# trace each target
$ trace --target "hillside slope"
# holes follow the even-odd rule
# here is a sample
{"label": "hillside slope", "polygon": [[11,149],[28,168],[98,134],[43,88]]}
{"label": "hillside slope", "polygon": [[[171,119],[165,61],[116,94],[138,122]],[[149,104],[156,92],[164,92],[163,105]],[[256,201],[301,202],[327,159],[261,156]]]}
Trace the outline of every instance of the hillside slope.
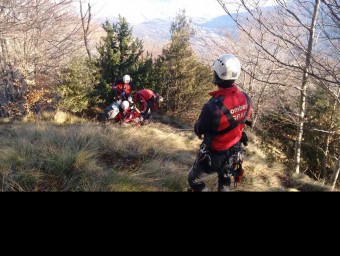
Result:
{"label": "hillside slope", "polygon": [[[0,154],[0,191],[113,191],[118,192],[127,191],[131,192],[138,191],[173,191],[178,192],[187,190],[187,175],[195,159],[200,142],[191,131],[182,131],[165,124],[156,123],[143,127],[137,127],[90,123],[69,125],[57,125],[49,123],[25,123],[17,122],[9,124],[0,124],[0,139],[1,143]],[[288,184],[294,184],[289,182],[283,166],[276,164],[268,165],[265,154],[255,145],[251,145],[247,150],[245,161],[246,175],[243,184],[233,191],[289,191]],[[213,175],[207,179],[208,185],[212,191],[216,190],[216,177]],[[309,181],[302,180],[301,183],[296,182],[293,187],[294,190],[303,190]],[[325,190],[321,186],[313,190]]]}

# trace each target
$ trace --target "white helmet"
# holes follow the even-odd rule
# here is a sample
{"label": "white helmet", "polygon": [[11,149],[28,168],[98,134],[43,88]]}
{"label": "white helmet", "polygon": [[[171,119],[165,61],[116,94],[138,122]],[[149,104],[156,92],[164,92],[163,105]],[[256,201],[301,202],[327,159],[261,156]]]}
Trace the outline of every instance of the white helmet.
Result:
{"label": "white helmet", "polygon": [[125,83],[129,83],[131,81],[131,77],[129,75],[125,75],[123,78],[123,82]]}
{"label": "white helmet", "polygon": [[230,54],[224,54],[226,55],[222,55],[216,60],[215,61],[213,65],[214,70],[220,79],[225,80],[236,80],[240,77],[241,69],[241,64],[240,62],[234,55]]}
{"label": "white helmet", "polygon": [[126,110],[130,107],[130,103],[127,101],[123,101],[122,105],[121,103],[121,108],[125,111]]}

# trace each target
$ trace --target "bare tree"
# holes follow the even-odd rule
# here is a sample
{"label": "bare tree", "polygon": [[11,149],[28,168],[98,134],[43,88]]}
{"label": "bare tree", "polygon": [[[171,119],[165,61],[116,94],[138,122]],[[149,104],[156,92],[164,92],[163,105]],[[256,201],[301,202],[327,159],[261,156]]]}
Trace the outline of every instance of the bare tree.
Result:
{"label": "bare tree", "polygon": [[87,53],[90,60],[92,59],[91,53],[89,45],[89,40],[91,21],[92,17],[91,8],[92,8],[89,2],[85,14],[83,11],[83,5],[82,0],[79,0],[80,8],[80,12],[81,16],[82,26],[84,38],[84,42]]}
{"label": "bare tree", "polygon": [[[300,173],[301,156],[301,152],[303,137],[305,120],[306,110],[306,102],[308,85],[309,71],[311,68],[311,64],[313,51],[313,47],[315,42],[315,33],[316,27],[320,6],[320,0],[315,0],[314,11],[312,18],[312,21],[309,27],[307,25],[306,27],[309,31],[308,45],[307,49],[305,67],[303,71],[303,78],[301,86],[300,110],[300,117],[297,137],[295,149],[295,172]],[[288,11],[288,6],[287,9]]]}
{"label": "bare tree", "polygon": [[[0,107],[6,106],[10,100],[14,100],[16,96],[15,91],[13,84],[13,79],[10,77],[13,73],[12,66],[9,62],[9,51],[8,40],[10,33],[11,28],[15,25],[15,18],[13,14],[13,8],[16,4],[12,1],[3,1],[0,6]],[[5,115],[4,110],[0,108],[0,116]]]}
{"label": "bare tree", "polygon": [[338,0],[323,0],[320,9],[320,16],[318,26],[317,46],[313,55],[313,68],[312,72],[320,83],[321,86],[328,90],[335,100],[340,103],[338,88],[340,84],[339,76],[340,72],[339,58],[340,54],[340,42],[339,38],[340,32],[340,6]]}
{"label": "bare tree", "polygon": [[[84,36],[82,33],[82,22],[76,14],[76,0],[6,0],[1,2],[0,7],[0,102],[3,106],[18,98],[17,95],[21,95],[26,92],[27,88],[32,89],[36,86],[39,88],[45,87],[53,81],[58,73],[58,69],[67,63],[73,56],[85,53],[83,45]],[[87,12],[88,24],[90,24],[91,17]],[[90,33],[85,25],[85,32]],[[28,85],[23,81],[22,77],[27,81]]]}

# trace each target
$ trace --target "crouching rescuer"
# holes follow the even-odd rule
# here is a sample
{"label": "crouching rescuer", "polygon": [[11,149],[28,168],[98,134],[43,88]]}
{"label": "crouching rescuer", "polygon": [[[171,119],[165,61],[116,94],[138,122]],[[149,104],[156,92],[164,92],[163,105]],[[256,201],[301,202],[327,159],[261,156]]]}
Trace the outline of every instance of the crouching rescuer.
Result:
{"label": "crouching rescuer", "polygon": [[160,105],[163,101],[163,97],[149,89],[143,89],[137,93],[134,100],[141,113],[141,119],[142,117],[144,124],[146,121],[146,123],[150,122],[151,116],[152,116],[152,112],[156,111],[160,106]]}
{"label": "crouching rescuer", "polygon": [[212,99],[205,104],[198,120],[195,125],[195,133],[202,139],[204,139],[193,167],[189,174],[188,181],[192,191],[197,192],[208,191],[203,179],[206,174],[218,173],[218,191],[223,192],[230,190],[231,181],[231,177],[235,176],[235,182],[238,182],[243,174],[241,148],[242,143],[247,147],[248,140],[247,135],[243,132],[246,123],[252,112],[252,105],[248,96],[237,88],[235,81],[240,77],[241,69],[240,61],[233,55],[229,54],[225,54],[216,59],[213,65],[214,73],[214,84],[219,87],[217,91],[210,93]]}

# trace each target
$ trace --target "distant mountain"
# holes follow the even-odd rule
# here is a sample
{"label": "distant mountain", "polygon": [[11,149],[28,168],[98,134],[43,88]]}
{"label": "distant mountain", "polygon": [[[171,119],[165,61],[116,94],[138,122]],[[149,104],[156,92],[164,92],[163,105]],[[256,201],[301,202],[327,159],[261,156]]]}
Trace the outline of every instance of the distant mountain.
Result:
{"label": "distant mountain", "polygon": [[[161,50],[166,43],[170,41],[170,28],[172,20],[154,19],[133,26],[133,35],[144,41],[145,49],[155,55],[161,54]],[[195,42],[199,41],[203,37],[212,37],[215,39],[219,38],[227,32],[235,31],[236,25],[233,21],[228,15],[224,15],[210,19],[193,19],[193,24],[199,32],[197,36],[192,40],[194,40],[194,45],[197,45],[196,50],[201,54],[208,51],[206,45],[202,46],[202,44]]]}
{"label": "distant mountain", "polygon": [[133,35],[139,39],[143,40],[145,50],[153,54],[155,57],[161,54],[162,47],[170,40],[170,31],[171,21],[159,19],[156,19],[148,21],[133,26]]}
{"label": "distant mountain", "polygon": [[[215,41],[223,40],[226,33],[235,32],[237,27],[234,21],[227,15],[210,18],[193,18],[193,24],[197,31],[197,35],[192,39],[193,46],[197,54],[200,56],[204,55],[204,59],[206,57],[207,53],[212,52],[205,40],[207,38],[211,38]],[[161,54],[163,48],[170,40],[170,28],[172,21],[171,19],[151,19],[138,24],[132,25],[133,31],[133,36],[140,39],[144,42],[144,49],[156,57]],[[110,22],[117,22],[119,18],[109,17]],[[107,19],[99,21],[103,24]]]}
{"label": "distant mountain", "polygon": [[209,20],[198,20],[200,19],[194,20],[194,24],[200,27],[205,28],[217,29],[228,28],[236,28],[236,25],[229,15],[225,15],[223,16],[219,16]]}
{"label": "distant mountain", "polygon": [[[170,32],[169,32],[172,21],[168,20],[158,19],[153,19],[155,20],[150,20],[133,26],[133,30],[134,36],[138,37],[141,39],[145,38],[150,39],[160,39],[160,41],[166,41],[170,39]],[[237,26],[234,22],[228,15],[223,15],[225,16],[220,16],[209,20],[205,19],[194,19],[193,22],[194,26],[200,29],[206,30],[207,31],[211,30],[217,33],[222,30],[235,30]]]}

